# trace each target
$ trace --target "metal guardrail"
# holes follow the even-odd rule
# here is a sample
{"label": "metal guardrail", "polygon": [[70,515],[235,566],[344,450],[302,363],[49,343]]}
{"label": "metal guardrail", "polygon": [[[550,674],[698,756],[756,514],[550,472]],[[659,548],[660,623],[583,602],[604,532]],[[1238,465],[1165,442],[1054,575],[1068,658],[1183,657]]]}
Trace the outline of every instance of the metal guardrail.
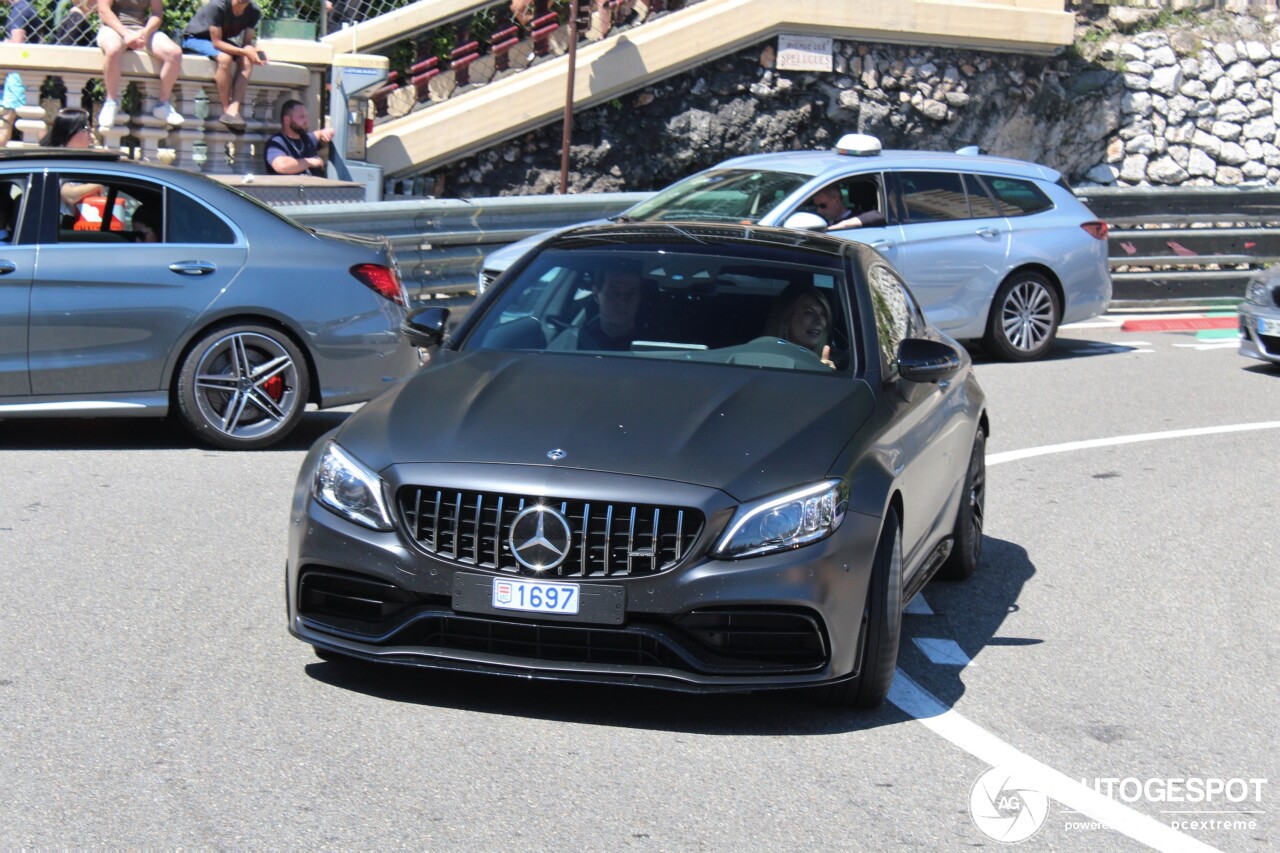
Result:
{"label": "metal guardrail", "polygon": [[[1248,279],[1266,264],[1280,263],[1280,189],[1252,187],[1144,188],[1085,188],[1076,192],[1097,216],[1110,224],[1109,251],[1116,302],[1171,301],[1242,296]],[[388,237],[395,249],[403,278],[413,298],[465,301],[473,295],[484,256],[502,246],[546,230],[614,215],[648,197],[650,193],[606,193],[585,195],[519,196],[465,200],[413,200],[350,204],[319,204],[287,207],[288,214],[304,224],[322,229]]]}
{"label": "metal guardrail", "polygon": [[484,256],[499,248],[543,231],[612,216],[648,197],[650,193],[613,193],[557,196],[519,196],[463,200],[421,200],[350,204],[319,204],[286,208],[288,215],[306,226],[355,234],[385,236],[393,245],[405,285],[415,300],[468,297],[476,291],[477,278]]}
{"label": "metal guardrail", "polygon": [[1280,262],[1280,189],[1269,187],[1130,187],[1081,188],[1075,192],[1109,228],[1109,257],[1115,301],[1184,301],[1243,296],[1248,279],[1267,265]]}

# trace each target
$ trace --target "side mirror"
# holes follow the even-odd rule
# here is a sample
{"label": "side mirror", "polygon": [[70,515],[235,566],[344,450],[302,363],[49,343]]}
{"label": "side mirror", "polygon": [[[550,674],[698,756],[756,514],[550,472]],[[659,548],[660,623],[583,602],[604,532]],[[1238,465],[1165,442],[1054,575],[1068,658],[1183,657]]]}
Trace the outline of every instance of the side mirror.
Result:
{"label": "side mirror", "polygon": [[962,365],[960,354],[950,345],[937,341],[925,339],[905,339],[899,344],[897,356],[899,374],[907,380],[922,383],[935,383],[950,379],[960,372]]}
{"label": "side mirror", "polygon": [[411,345],[421,348],[427,348],[440,345],[444,339],[445,329],[450,313],[449,308],[437,307],[426,307],[413,312],[406,317],[401,326],[401,333]]}
{"label": "side mirror", "polygon": [[788,217],[783,224],[783,227],[798,230],[825,230],[828,223],[822,217],[812,213],[804,212],[797,212]]}

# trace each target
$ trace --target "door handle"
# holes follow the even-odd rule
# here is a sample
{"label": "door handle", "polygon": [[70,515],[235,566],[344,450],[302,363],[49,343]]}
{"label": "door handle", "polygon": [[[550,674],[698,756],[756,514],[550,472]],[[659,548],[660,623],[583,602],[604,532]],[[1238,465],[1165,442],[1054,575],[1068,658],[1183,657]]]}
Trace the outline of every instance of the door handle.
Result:
{"label": "door handle", "polygon": [[894,243],[891,241],[883,240],[881,241],[877,241],[871,244],[871,247],[879,251],[890,249],[894,248]]}
{"label": "door handle", "polygon": [[182,261],[170,264],[169,269],[174,272],[184,275],[198,276],[211,274],[217,270],[216,264],[206,261]]}
{"label": "door handle", "polygon": [[0,275],[4,275],[12,273],[16,271],[17,267],[14,262],[7,260],[0,260]]}
{"label": "door handle", "polygon": [[977,235],[986,238],[993,238],[999,235],[998,229],[984,227],[979,229],[976,231]]}

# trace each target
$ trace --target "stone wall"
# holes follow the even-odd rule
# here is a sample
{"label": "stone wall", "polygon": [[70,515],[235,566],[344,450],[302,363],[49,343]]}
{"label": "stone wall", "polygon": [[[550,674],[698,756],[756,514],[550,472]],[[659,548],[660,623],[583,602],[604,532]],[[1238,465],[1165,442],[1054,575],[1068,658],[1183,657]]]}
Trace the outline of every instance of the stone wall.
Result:
{"label": "stone wall", "polygon": [[[831,147],[844,132],[876,134],[887,148],[950,149],[976,144],[985,152],[1041,162],[1056,168],[1074,183],[1236,184],[1249,181],[1280,183],[1280,151],[1274,114],[1280,103],[1280,31],[1256,17],[1216,15],[1209,26],[1200,19],[1178,18],[1170,28],[1125,34],[1083,25],[1076,48],[1050,58],[967,50],[837,41],[832,73],[791,72],[774,69],[774,43],[755,46],[575,116],[569,182],[570,192],[652,190],[737,154]],[[453,164],[400,188],[440,196],[471,197],[555,192],[559,186],[561,128],[557,123]]]}
{"label": "stone wall", "polygon": [[1105,161],[1085,175],[1091,182],[1128,184],[1237,185],[1246,182],[1280,183],[1280,161],[1275,114],[1280,105],[1280,41],[1240,40],[1209,41],[1183,31],[1172,35],[1150,31],[1128,41],[1106,43],[1099,58],[1116,61],[1123,72],[1125,92],[1121,100],[1123,124],[1109,141]]}

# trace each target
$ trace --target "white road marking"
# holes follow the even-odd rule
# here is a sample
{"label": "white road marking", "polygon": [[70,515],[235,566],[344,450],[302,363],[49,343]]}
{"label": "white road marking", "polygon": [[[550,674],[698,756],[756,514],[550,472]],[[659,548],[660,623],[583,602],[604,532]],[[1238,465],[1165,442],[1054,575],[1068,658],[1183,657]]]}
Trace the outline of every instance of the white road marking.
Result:
{"label": "white road marking", "polygon": [[935,638],[913,638],[913,641],[929,659],[933,664],[966,667],[971,666],[972,662],[955,640]]}
{"label": "white road marking", "polygon": [[1109,438],[1085,440],[997,453],[988,454],[985,461],[988,466],[1052,454],[1142,442],[1259,430],[1280,429],[1280,421],[1228,425],[1119,436]]}
{"label": "white road marking", "polygon": [[962,716],[922,688],[899,669],[890,687],[888,700],[936,734],[989,765],[1015,768],[1035,781],[1036,788],[1057,802],[1108,826],[1112,829],[1154,849],[1165,851],[1212,851],[1216,849],[1098,793],[1022,752]]}
{"label": "white road marking", "polygon": [[1173,344],[1178,348],[1191,348],[1199,351],[1219,349],[1234,349],[1239,347],[1239,339],[1231,339],[1207,343],[1193,344]]}
{"label": "white road marking", "polygon": [[933,615],[934,613],[928,604],[922,592],[916,595],[904,609],[903,613],[914,615]]}

